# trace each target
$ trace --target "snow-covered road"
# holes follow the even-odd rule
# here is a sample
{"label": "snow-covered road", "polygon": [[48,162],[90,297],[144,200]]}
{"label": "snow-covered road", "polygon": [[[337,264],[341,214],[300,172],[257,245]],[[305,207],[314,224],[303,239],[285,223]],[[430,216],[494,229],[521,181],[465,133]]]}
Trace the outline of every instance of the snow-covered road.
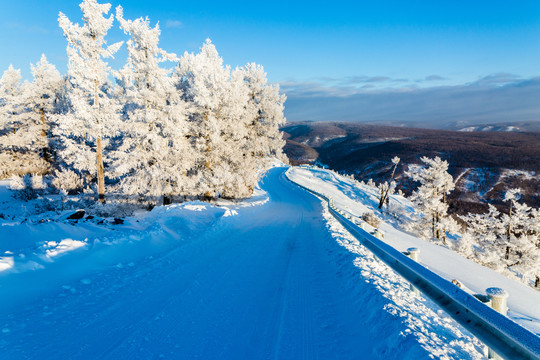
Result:
{"label": "snow-covered road", "polygon": [[[377,287],[362,280],[360,270],[353,264],[356,256],[340,246],[326,229],[320,201],[284,178],[284,168],[273,168],[261,184],[271,199],[264,205],[238,209],[235,216],[220,217],[191,232],[193,236],[178,238],[170,231],[163,231],[160,236],[169,238],[167,245],[159,246],[146,256],[108,255],[106,250],[100,250],[103,257],[119,256],[123,261],[115,266],[84,266],[86,257],[96,256],[91,249],[72,257],[76,260],[54,268],[9,275],[2,279],[0,318],[0,357],[6,359],[143,359],[160,358],[183,359],[422,359],[430,357],[418,338],[406,330],[406,323],[383,309],[390,302]],[[39,291],[26,291],[13,285],[15,280],[31,286],[55,271],[61,280],[46,282]]]}

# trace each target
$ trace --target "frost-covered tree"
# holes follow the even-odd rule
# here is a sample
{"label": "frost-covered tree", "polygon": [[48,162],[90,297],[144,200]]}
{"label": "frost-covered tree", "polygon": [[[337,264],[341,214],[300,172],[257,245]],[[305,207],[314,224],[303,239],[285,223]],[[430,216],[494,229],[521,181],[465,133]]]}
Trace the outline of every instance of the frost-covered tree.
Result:
{"label": "frost-covered tree", "polygon": [[389,195],[393,194],[395,190],[396,186],[396,182],[392,181],[389,183],[386,181],[378,184],[377,186],[379,193],[379,204],[378,208],[381,210],[385,203],[389,202]]}
{"label": "frost-covered tree", "polygon": [[396,186],[394,179],[395,172],[400,161],[399,157],[395,156],[392,160],[393,165],[392,172],[390,178],[390,183],[386,182],[382,183],[378,185],[380,195],[379,200],[379,204],[378,208],[381,210],[384,204],[389,202],[389,195],[393,194],[395,190]]}
{"label": "frost-covered tree", "polygon": [[250,118],[248,124],[249,137],[250,141],[249,147],[253,156],[264,160],[273,157],[280,159],[285,159],[282,150],[285,142],[279,129],[286,121],[283,113],[286,96],[279,93],[279,86],[268,84],[267,75],[264,71],[263,67],[254,63],[250,63],[245,66],[234,71],[239,73],[248,87],[248,115]]}
{"label": "frost-covered tree", "polygon": [[245,82],[238,76],[231,77],[230,67],[223,65],[223,61],[213,44],[208,39],[197,54],[184,53],[177,68],[178,86],[184,98],[189,104],[188,118],[189,122],[189,136],[193,152],[197,155],[192,170],[192,174],[197,184],[198,195],[208,197],[240,197],[250,195],[251,191],[245,179],[252,173],[254,168],[253,163],[249,157],[244,157],[245,153],[242,148],[249,136],[248,129],[248,112],[247,108],[248,94]]}
{"label": "frost-covered tree", "polygon": [[15,133],[17,129],[19,121],[19,115],[21,112],[20,99],[22,90],[21,89],[21,76],[20,69],[14,69],[11,64],[8,69],[5,71],[0,79],[0,129],[2,136],[8,132]]}
{"label": "frost-covered tree", "polygon": [[24,142],[26,148],[30,151],[34,152],[47,165],[51,160],[49,146],[49,141],[52,115],[56,112],[56,104],[60,90],[63,84],[63,80],[60,74],[55,67],[47,61],[45,55],[42,55],[40,61],[34,65],[30,64],[33,77],[33,81],[25,86],[22,97],[27,110],[25,114],[23,127],[27,138]]}
{"label": "frost-covered tree", "polygon": [[12,175],[23,175],[33,173],[41,174],[47,171],[48,164],[43,158],[44,139],[41,133],[42,125],[36,121],[33,111],[35,101],[32,97],[34,83],[25,82],[21,84],[20,70],[15,70],[11,65],[0,80],[0,177],[6,177]]}
{"label": "frost-covered tree", "polygon": [[448,205],[446,202],[446,197],[454,188],[454,184],[452,176],[447,172],[448,168],[448,162],[442,160],[438,157],[431,159],[423,156],[421,160],[425,163],[424,167],[415,168],[405,173],[414,180],[420,182],[420,186],[412,195],[411,199],[415,205],[417,210],[421,215],[419,221],[414,223],[415,230],[424,238],[432,238],[441,239],[445,244],[447,235],[456,231],[457,227],[456,222],[447,216]]}
{"label": "frost-covered tree", "polygon": [[0,79],[0,178],[7,177],[13,173],[18,173],[15,168],[24,164],[17,160],[17,155],[12,146],[17,143],[16,132],[20,124],[21,106],[20,99],[21,91],[21,75],[19,69],[14,69],[11,64],[8,69],[5,71]]}
{"label": "frost-covered tree", "polygon": [[55,104],[58,92],[61,87],[62,79],[55,67],[47,62],[43,54],[41,60],[35,65],[31,64],[33,82],[24,82],[18,91],[17,98],[12,100],[16,103],[16,109],[12,116],[17,119],[11,122],[12,131],[7,131],[2,138],[2,144],[10,149],[3,151],[2,158],[12,157],[6,165],[10,172],[22,175],[32,173],[42,174],[47,172],[50,166],[49,143],[50,117],[55,110]]}
{"label": "frost-covered tree", "polygon": [[528,256],[532,264],[531,269],[531,277],[535,276],[534,277],[534,285],[536,288],[540,288],[540,208],[531,208],[529,227],[529,235],[531,244],[535,247],[533,247],[534,255],[531,251]]}
{"label": "frost-covered tree", "polygon": [[467,232],[460,242],[467,241],[474,242],[476,249],[474,256],[477,261],[502,273],[519,277],[527,284],[538,287],[540,282],[540,248],[538,240],[539,235],[538,230],[538,209],[533,209],[526,205],[518,202],[519,190],[511,189],[505,195],[504,199],[510,203],[509,211],[506,215],[501,213],[491,204],[487,213],[481,214],[469,214],[460,218],[467,223]]}
{"label": "frost-covered tree", "polygon": [[130,195],[147,195],[153,197],[163,196],[165,204],[170,196],[189,193],[193,190],[186,173],[192,165],[193,154],[188,148],[186,137],[186,118],[185,103],[177,90],[168,70],[160,67],[160,62],[178,62],[177,56],[166,52],[159,47],[160,30],[158,25],[151,27],[148,18],[132,20],[124,20],[122,7],[117,7],[117,19],[122,30],[132,38],[127,42],[128,56],[127,64],[118,74],[124,89],[122,99],[125,106],[125,117],[122,128],[123,137],[122,144],[116,153],[115,170],[122,178],[120,185],[122,193]]}
{"label": "frost-covered tree", "polygon": [[531,209],[517,202],[520,196],[520,192],[519,189],[509,189],[505,194],[504,201],[509,203],[509,209],[508,214],[503,215],[503,222],[506,234],[506,242],[507,240],[505,255],[505,259],[509,261],[510,252],[511,252],[513,236],[516,230],[522,225],[525,220],[524,218],[527,216],[527,212]]}
{"label": "frost-covered tree", "polygon": [[113,97],[108,80],[110,69],[104,59],[111,57],[117,52],[122,43],[120,42],[107,47],[105,37],[114,20],[114,16],[104,17],[110,11],[111,4],[100,4],[95,0],[84,0],[80,5],[83,15],[83,25],[73,23],[61,12],[58,21],[68,42],[67,52],[69,60],[68,77],[70,82],[68,94],[71,106],[71,110],[58,118],[58,125],[55,132],[60,139],[61,146],[59,154],[63,162],[92,182],[97,178],[99,200],[104,201],[105,191],[104,156],[104,149],[107,145],[108,141],[115,133],[117,124],[120,120],[120,108],[117,100]]}
{"label": "frost-covered tree", "polygon": [[504,256],[504,260],[508,266],[517,268],[523,273],[528,267],[529,254],[535,259],[535,252],[539,250],[535,240],[534,231],[532,225],[533,215],[531,207],[518,201],[520,198],[520,193],[519,189],[511,189],[506,192],[504,199],[509,203],[509,209],[508,213],[501,216],[502,227],[504,228],[504,236],[506,240]]}
{"label": "frost-covered tree", "polygon": [[475,258],[479,263],[501,271],[504,269],[504,265],[501,261],[504,255],[504,246],[506,241],[502,235],[505,233],[504,227],[500,219],[501,214],[493,205],[488,204],[488,212],[481,214],[470,214],[459,216],[467,225],[465,233],[458,242],[458,248],[463,255],[466,248],[476,248],[474,254],[468,254]]}

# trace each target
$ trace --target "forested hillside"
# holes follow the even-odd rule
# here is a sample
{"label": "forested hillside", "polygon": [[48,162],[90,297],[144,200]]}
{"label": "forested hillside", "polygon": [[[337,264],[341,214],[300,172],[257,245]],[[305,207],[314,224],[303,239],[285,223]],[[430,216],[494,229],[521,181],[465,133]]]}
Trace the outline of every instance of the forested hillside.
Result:
{"label": "forested hillside", "polygon": [[415,189],[415,185],[405,174],[409,167],[422,164],[421,157],[438,157],[449,162],[449,171],[457,186],[448,199],[451,213],[465,214],[470,211],[479,212],[488,211],[488,202],[504,209],[507,205],[503,200],[505,191],[514,188],[520,188],[524,202],[532,206],[540,207],[540,133],[502,132],[464,132],[368,125],[351,123],[309,123],[290,123],[283,127],[287,141],[285,150],[292,164],[319,162],[337,171],[352,174],[359,180],[367,181],[371,179],[378,181],[386,179],[392,166],[391,159],[395,156],[401,157],[401,165],[396,169],[397,187],[409,195]]}

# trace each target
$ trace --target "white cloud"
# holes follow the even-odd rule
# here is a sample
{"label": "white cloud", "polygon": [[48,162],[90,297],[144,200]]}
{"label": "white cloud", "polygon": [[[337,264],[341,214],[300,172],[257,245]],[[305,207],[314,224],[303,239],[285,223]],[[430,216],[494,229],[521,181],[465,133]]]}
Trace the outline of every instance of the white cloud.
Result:
{"label": "white cloud", "polygon": [[[345,121],[366,122],[383,121],[402,122],[417,126],[436,128],[446,127],[455,122],[464,122],[468,124],[496,123],[501,122],[540,122],[540,104],[537,97],[540,92],[540,78],[522,79],[510,74],[494,74],[467,84],[448,86],[420,87],[409,82],[398,88],[380,88],[376,87],[327,85],[319,82],[289,82],[279,84],[288,99],[285,106],[287,119],[294,121],[312,120],[317,121]],[[377,82],[364,85],[374,86]]]}
{"label": "white cloud", "polygon": [[181,28],[183,25],[182,21],[170,19],[165,22],[165,27],[168,28]]}

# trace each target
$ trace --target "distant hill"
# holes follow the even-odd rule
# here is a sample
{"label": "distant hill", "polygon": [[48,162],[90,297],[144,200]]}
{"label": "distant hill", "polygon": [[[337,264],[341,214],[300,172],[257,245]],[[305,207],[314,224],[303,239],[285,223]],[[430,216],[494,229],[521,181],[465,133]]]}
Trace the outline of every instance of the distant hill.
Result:
{"label": "distant hill", "polygon": [[306,163],[310,164],[318,162],[338,171],[355,175],[358,179],[380,181],[385,180],[389,175],[392,157],[399,156],[402,160],[397,172],[400,187],[408,194],[416,186],[404,175],[404,171],[412,164],[421,164],[420,158],[424,156],[433,157],[438,156],[450,163],[450,171],[456,182],[456,189],[450,198],[451,210],[456,213],[486,210],[488,202],[500,207],[505,207],[501,199],[508,188],[516,187],[522,189],[524,202],[540,208],[540,132],[492,131],[452,131],[333,122],[303,122],[301,123],[290,123],[282,129],[287,142],[285,151],[292,164]]}

